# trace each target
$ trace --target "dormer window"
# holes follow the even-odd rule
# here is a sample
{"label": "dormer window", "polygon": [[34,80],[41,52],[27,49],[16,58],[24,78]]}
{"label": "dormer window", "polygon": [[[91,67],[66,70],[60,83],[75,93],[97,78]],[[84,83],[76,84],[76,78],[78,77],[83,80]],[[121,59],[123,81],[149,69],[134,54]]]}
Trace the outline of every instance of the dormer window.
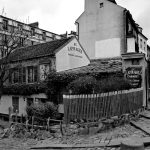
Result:
{"label": "dormer window", "polygon": [[100,3],[100,8],[104,7],[104,4],[102,3]]}

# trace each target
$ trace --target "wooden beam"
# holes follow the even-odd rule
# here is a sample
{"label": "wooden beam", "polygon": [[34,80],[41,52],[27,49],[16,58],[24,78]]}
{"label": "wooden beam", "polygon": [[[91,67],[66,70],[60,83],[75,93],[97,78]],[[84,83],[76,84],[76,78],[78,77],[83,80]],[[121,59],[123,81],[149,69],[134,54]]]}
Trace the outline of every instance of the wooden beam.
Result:
{"label": "wooden beam", "polygon": [[[84,148],[96,148],[100,147],[98,148],[103,147],[101,148],[108,147],[119,147],[122,142],[127,140],[128,139],[130,138],[121,138],[123,139],[119,138],[121,139],[112,140],[109,142],[110,141],[105,142],[103,142],[96,144],[79,144],[75,145],[59,144],[50,144],[44,145],[46,144],[38,145],[37,146],[30,148],[33,149],[44,149],[42,150],[47,149],[69,149]],[[150,145],[150,137],[145,137],[147,138],[141,138],[141,139],[143,142],[145,146],[146,146]]]}
{"label": "wooden beam", "polygon": [[130,124],[137,128],[141,130],[149,135],[150,135],[150,129],[147,128],[137,122],[133,121],[129,122],[132,123]]}

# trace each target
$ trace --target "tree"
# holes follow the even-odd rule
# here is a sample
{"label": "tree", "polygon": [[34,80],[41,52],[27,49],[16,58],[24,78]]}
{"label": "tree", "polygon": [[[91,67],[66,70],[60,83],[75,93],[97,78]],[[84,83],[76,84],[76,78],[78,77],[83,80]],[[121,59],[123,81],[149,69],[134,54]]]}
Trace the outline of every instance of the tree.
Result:
{"label": "tree", "polygon": [[10,59],[11,54],[18,48],[22,46],[24,46],[24,42],[27,38],[28,35],[27,34],[24,30],[17,28],[16,30],[15,25],[12,25],[12,27],[9,27],[4,23],[3,27],[0,28],[0,97],[1,97],[3,92],[4,84],[9,77],[12,73],[14,71],[9,71],[9,64],[11,60]]}

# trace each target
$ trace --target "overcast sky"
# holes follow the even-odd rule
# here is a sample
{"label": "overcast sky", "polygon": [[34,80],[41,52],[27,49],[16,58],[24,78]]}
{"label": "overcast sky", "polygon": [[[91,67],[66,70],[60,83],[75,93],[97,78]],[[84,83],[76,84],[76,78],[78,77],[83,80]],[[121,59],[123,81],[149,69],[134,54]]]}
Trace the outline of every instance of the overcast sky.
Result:
{"label": "overcast sky", "polygon": [[[6,15],[6,16],[25,23],[31,23],[36,21],[40,22],[39,23],[40,28],[56,33],[61,34],[66,32],[66,31],[70,32],[72,30],[76,30],[74,23],[78,16],[83,12],[84,8],[84,0],[0,0],[0,15]],[[135,21],[142,27],[143,27],[143,32],[150,40],[150,0],[116,0],[117,3],[130,11]]]}

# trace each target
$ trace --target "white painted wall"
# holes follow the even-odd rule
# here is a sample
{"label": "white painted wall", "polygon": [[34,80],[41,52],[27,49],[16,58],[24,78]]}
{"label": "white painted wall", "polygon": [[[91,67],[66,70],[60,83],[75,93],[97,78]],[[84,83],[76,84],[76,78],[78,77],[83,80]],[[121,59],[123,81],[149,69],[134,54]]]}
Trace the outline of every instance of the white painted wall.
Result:
{"label": "white painted wall", "polygon": [[[117,56],[125,52],[125,45],[124,40],[125,42],[125,38],[124,31],[125,33],[124,26],[124,19],[123,14],[124,8],[121,7],[107,0],[85,0],[85,9],[83,13],[76,21],[76,25],[78,26],[79,32],[79,41],[87,53],[90,58],[92,59],[96,57],[106,56],[106,54],[109,54],[108,58],[109,57]],[[99,45],[103,51],[106,47],[101,47],[104,45],[105,46],[107,45],[106,52],[102,53],[100,49],[99,53]],[[100,3],[103,3],[103,7],[100,8]],[[112,49],[110,44],[113,44],[113,49]],[[120,54],[118,51],[118,49],[120,49]],[[103,41],[100,44],[99,41]],[[116,40],[120,38],[120,43],[119,40]],[[115,42],[117,44],[115,47]],[[113,54],[110,52],[113,51]],[[119,43],[119,47],[118,44],[118,42]],[[106,44],[108,43],[109,45]]]}
{"label": "white painted wall", "polygon": [[[12,107],[12,95],[6,96],[8,95],[4,95],[1,97],[0,104],[0,113],[5,114],[9,114],[9,107]],[[19,96],[19,115],[24,114],[25,114],[25,110],[26,102],[23,97],[24,96]]]}
{"label": "white painted wall", "polygon": [[130,38],[127,38],[127,51],[128,53],[133,52],[135,52],[135,41],[134,37]]}
{"label": "white painted wall", "polygon": [[56,53],[56,68],[57,72],[71,69],[80,67],[88,65],[90,62],[87,55],[85,53],[83,49],[80,45],[76,38],[73,39],[73,40],[69,42],[69,43]]}
{"label": "white painted wall", "polygon": [[[147,39],[144,37],[143,37],[139,32],[138,37],[139,42],[138,40],[139,46],[139,51],[140,53],[144,53],[146,58],[147,59],[148,59],[147,52]],[[141,44],[141,40],[142,38],[142,42]],[[145,41],[145,45],[144,43]]]}
{"label": "white painted wall", "polygon": [[[34,102],[35,104],[35,99],[38,98],[46,98],[46,95],[43,93],[39,94],[34,94],[30,96],[17,96],[15,97],[19,97],[19,115],[23,115],[21,114],[25,115],[26,113],[25,108],[26,110],[27,98],[34,98]],[[9,114],[9,107],[12,107],[12,95],[4,95],[1,97],[0,104],[0,113],[5,114]]]}
{"label": "white painted wall", "polygon": [[114,38],[110,39],[97,41],[95,43],[95,52],[96,50],[95,55],[95,57],[98,58],[106,58],[119,56],[121,55],[120,52],[121,54],[120,48],[121,44],[120,42],[120,38]]}

